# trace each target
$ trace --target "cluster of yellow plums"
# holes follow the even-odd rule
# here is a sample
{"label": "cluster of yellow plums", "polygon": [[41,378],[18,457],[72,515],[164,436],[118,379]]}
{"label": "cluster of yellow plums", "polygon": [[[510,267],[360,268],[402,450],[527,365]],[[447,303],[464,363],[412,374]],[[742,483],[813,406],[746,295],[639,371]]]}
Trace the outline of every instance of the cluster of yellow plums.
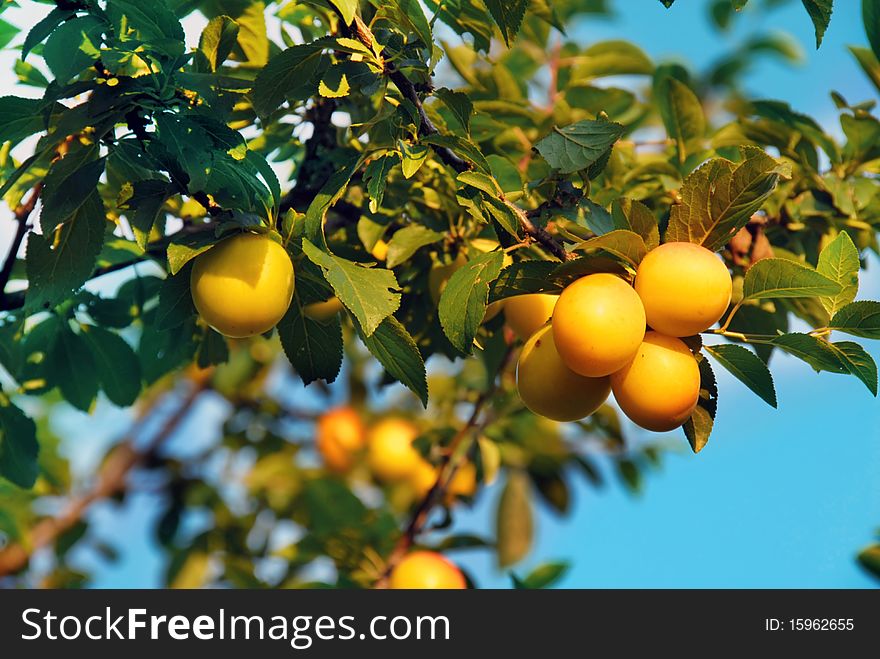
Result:
{"label": "cluster of yellow plums", "polygon": [[518,357],[517,382],[521,399],[533,412],[558,421],[573,421],[590,415],[604,403],[611,391],[623,412],[638,425],[652,431],[668,431],[686,422],[699,401],[700,369],[691,349],[679,338],[700,334],[718,321],[729,306],[733,285],[728,269],[718,256],[697,244],[674,242],[661,245],[647,254],[637,269],[634,285],[613,274],[599,272],[574,281],[559,295],[523,295],[505,301],[504,310],[508,324],[527,341]]}
{"label": "cluster of yellow plums", "polygon": [[[398,416],[384,417],[367,428],[358,413],[350,406],[341,406],[328,411],[319,417],[316,424],[316,448],[328,469],[337,473],[349,473],[363,457],[374,479],[386,484],[408,486],[413,494],[420,498],[425,496],[438,478],[438,468],[430,464],[412,444],[420,433],[417,426],[409,420]],[[428,588],[433,589],[466,588],[466,582],[460,570],[440,554],[428,551],[415,551],[407,555],[391,572],[389,586],[394,589]],[[446,489],[446,500],[450,505],[458,496],[473,496],[477,487],[475,466],[470,462],[464,462],[456,471]]]}
{"label": "cluster of yellow plums", "polygon": [[[358,413],[350,406],[341,406],[328,411],[320,416],[316,425],[316,448],[329,470],[342,474],[347,473],[363,459],[373,478],[386,485],[405,485],[416,497],[424,497],[437,480],[440,470],[424,458],[413,444],[420,434],[419,428],[410,420],[399,416],[387,416],[366,427]],[[477,487],[476,466],[468,460],[458,467],[446,488],[447,503],[452,503],[456,498],[473,496]]]}

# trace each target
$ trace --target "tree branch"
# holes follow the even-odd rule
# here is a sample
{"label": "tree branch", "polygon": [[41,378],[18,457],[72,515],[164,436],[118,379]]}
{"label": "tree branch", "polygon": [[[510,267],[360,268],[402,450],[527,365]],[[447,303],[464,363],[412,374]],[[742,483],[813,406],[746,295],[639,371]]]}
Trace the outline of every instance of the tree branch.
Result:
{"label": "tree branch", "polygon": [[[414,84],[399,70],[390,62],[385,61],[385,72],[404,97],[414,105],[419,115],[419,136],[437,135],[439,131],[428,116]],[[433,150],[444,163],[460,173],[471,169],[470,164],[446,147],[432,146]],[[354,38],[356,38],[368,48],[373,49],[374,37],[370,29],[359,16],[355,15],[353,26],[353,31],[348,28]]]}
{"label": "tree branch", "polygon": [[431,488],[415,509],[403,533],[388,556],[383,572],[374,585],[375,589],[388,589],[392,571],[408,553],[423,530],[430,514],[446,493],[448,487],[460,465],[454,459],[464,441],[471,435],[473,430],[483,426],[478,423],[485,404],[493,397],[502,376],[513,356],[513,346],[508,346],[492,384],[487,390],[481,393],[475,402],[471,414],[465,424],[454,436],[439,466],[437,479]]}
{"label": "tree branch", "polygon": [[127,437],[114,449],[101,470],[97,481],[92,489],[71,500],[59,516],[42,520],[33,527],[26,542],[14,544],[0,551],[0,577],[15,573],[25,568],[34,552],[53,543],[63,534],[82,520],[92,504],[124,490],[128,474],[136,467],[148,461],[175,431],[186,417],[198,397],[208,386],[207,375],[192,381],[192,387],[173,414],[169,417],[149,443],[142,449],[136,447],[136,435],[147,413],[137,420]]}
{"label": "tree branch", "polygon": [[39,181],[32,189],[28,200],[18,205],[14,211],[14,217],[17,222],[16,231],[0,273],[0,305],[7,300],[5,289],[8,284],[13,269],[23,240],[29,228],[28,220],[36,205],[43,187],[43,182]]}

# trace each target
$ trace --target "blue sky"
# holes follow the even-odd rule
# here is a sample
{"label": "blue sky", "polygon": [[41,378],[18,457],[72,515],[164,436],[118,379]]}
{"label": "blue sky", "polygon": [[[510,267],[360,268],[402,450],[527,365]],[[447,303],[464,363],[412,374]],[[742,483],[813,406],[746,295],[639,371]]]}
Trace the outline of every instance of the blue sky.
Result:
{"label": "blue sky", "polygon": [[[692,456],[683,438],[673,435],[682,451],[665,455],[663,467],[648,474],[642,497],[629,496],[613,479],[598,492],[575,481],[573,514],[563,520],[543,510],[537,521],[537,546],[517,570],[521,573],[546,560],[568,560],[573,565],[561,585],[571,587],[870,587],[877,584],[858,569],[852,557],[880,525],[880,405],[855,378],[815,373],[798,361],[777,355],[773,365],[780,405],[774,411],[726,374],[720,374],[721,399],[716,428],[709,446],[698,456]],[[681,0],[669,11],[655,0],[618,0],[616,19],[586,19],[570,35],[584,43],[613,38],[630,38],[657,60],[681,60],[699,69],[731,46],[759,31],[785,28],[801,43],[805,59],[798,69],[766,59],[747,79],[748,91],[759,97],[782,99],[820,119],[830,132],[839,133],[835,110],[827,92],[832,87],[854,102],[877,97],[844,46],[865,43],[857,1],[840,0],[820,52],[814,51],[812,26],[799,1],[766,14],[744,13],[729,36],[719,37],[705,21],[705,3]],[[104,504],[94,508],[98,534],[123,546],[122,560],[111,565],[83,553],[83,562],[96,568],[96,587],[146,587],[158,585],[163,564],[151,540],[158,502],[153,495],[135,495],[121,513]],[[88,443],[91,456],[123,427],[128,414],[103,406],[100,417],[84,425],[85,417],[72,410],[56,420],[72,443],[78,441],[79,464],[90,462],[82,450]],[[483,493],[474,509],[458,516],[456,530],[492,536],[492,516],[499,490],[497,484]],[[496,570],[488,553],[476,551],[452,554],[484,586],[508,587],[510,578]],[[860,299],[880,299],[877,259],[863,275]],[[208,423],[204,417],[183,430],[180,443],[204,440]],[[868,344],[874,356],[880,360],[880,343]]]}

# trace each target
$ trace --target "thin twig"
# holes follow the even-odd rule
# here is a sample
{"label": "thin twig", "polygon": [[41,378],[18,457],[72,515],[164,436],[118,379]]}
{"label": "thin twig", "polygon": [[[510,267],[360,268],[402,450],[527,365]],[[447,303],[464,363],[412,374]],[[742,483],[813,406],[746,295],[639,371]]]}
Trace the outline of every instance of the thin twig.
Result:
{"label": "thin twig", "polygon": [[0,302],[6,298],[5,290],[10,278],[23,240],[29,229],[28,220],[36,205],[43,187],[42,179],[32,189],[29,198],[17,206],[14,211],[14,217],[17,222],[16,232],[0,272]]}
{"label": "thin twig", "polygon": [[462,443],[470,437],[474,429],[481,427],[479,420],[486,403],[493,397],[504,372],[509,364],[513,355],[513,348],[509,346],[500,364],[492,385],[477,397],[471,413],[465,424],[460,428],[451,441],[438,468],[438,475],[434,484],[415,509],[406,527],[388,557],[383,572],[374,585],[376,589],[388,589],[391,574],[394,569],[407,554],[415,542],[418,536],[424,529],[430,514],[438,502],[442,500],[461,462],[454,459],[459,452]]}
{"label": "thin twig", "polygon": [[85,515],[92,504],[124,490],[127,477],[133,468],[147,461],[175,431],[187,415],[197,398],[208,386],[207,376],[192,381],[192,387],[173,414],[169,417],[147,445],[141,449],[137,447],[137,435],[145,415],[135,422],[127,437],[114,450],[101,470],[97,481],[92,489],[73,499],[59,516],[42,520],[33,527],[25,543],[14,544],[0,551],[0,577],[15,573],[26,567],[34,552],[55,542],[61,535],[75,526]]}

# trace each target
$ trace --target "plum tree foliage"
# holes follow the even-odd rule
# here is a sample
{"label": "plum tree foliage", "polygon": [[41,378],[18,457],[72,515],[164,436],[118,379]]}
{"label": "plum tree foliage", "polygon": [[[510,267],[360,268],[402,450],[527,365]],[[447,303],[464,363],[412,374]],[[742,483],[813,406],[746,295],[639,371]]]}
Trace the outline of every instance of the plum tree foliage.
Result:
{"label": "plum tree foliage", "polygon": [[[87,509],[97,499],[127,500],[145,480],[162,503],[154,531],[166,555],[168,585],[308,586],[316,559],[330,558],[321,580],[339,586],[383,586],[410,550],[494,550],[502,567],[515,564],[531,550],[535,501],[565,514],[573,478],[600,485],[610,470],[634,491],[667,444],[626,429],[607,403],[584,420],[559,425],[529,411],[517,395],[513,367],[524,340],[508,329],[499,302],[528,294],[556,294],[585,276],[610,272],[631,285],[641,260],[662,242],[691,242],[719,254],[733,275],[733,297],[719,327],[682,340],[699,364],[699,401],[683,430],[695,453],[708,445],[720,394],[711,368],[721,366],[774,408],[778,398],[769,367],[774,352],[788,352],[814,370],[856,376],[876,396],[877,366],[857,339],[880,339],[880,303],[855,299],[868,252],[878,253],[880,129],[874,100],[846,99],[832,90],[843,138],[785,102],[745,95],[741,76],[757,58],[796,59],[797,46],[776,33],[756,34],[704,70],[656,61],[625,39],[583,44],[576,26],[612,8],[605,0],[283,0],[59,0],[23,33],[0,19],[0,41],[21,51],[14,70],[25,92],[0,98],[0,180],[15,236],[0,275],[0,536],[0,573],[32,584],[73,585],[89,581],[72,548],[90,548],[110,557],[119,549],[91,531]],[[224,240],[242,233],[259,234],[286,250],[296,273],[291,304],[275,329],[250,339],[228,339],[198,316],[190,288],[194,263]],[[80,411],[135,406],[135,424],[84,477],[74,476],[49,415],[65,403]],[[419,479],[381,479],[370,471],[369,441],[359,434],[391,417],[410,424],[402,450],[418,453]],[[441,533],[486,483],[503,481],[495,537]],[[851,46],[854,62],[880,91],[880,1],[863,0],[867,46]],[[217,443],[194,452],[178,449],[190,416],[216,424]],[[724,31],[740,11],[763,11],[758,2],[715,0],[707,5],[716,28]],[[552,562],[513,580],[516,587],[544,587],[559,578],[565,566]],[[832,15],[832,0],[803,0],[819,44]],[[212,294],[226,313],[264,303],[215,284]],[[315,417],[344,402],[347,428],[325,424],[315,452]],[[664,0],[669,31],[678,15],[698,8]],[[33,551],[53,547],[51,567],[30,568]],[[183,26],[206,25],[195,41]],[[206,416],[205,400],[226,401]]]}

